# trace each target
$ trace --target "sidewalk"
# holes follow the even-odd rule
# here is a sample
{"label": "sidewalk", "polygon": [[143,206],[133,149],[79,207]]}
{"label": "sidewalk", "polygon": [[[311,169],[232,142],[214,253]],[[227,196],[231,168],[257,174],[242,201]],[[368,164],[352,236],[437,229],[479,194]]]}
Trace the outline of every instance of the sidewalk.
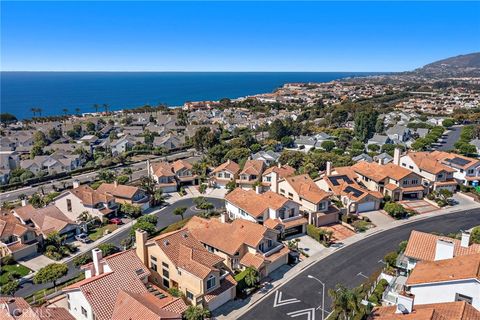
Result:
{"label": "sidewalk", "polygon": [[[237,319],[247,312],[259,302],[266,298],[272,293],[284,284],[288,282],[293,278],[317,262],[342,249],[357,242],[365,239],[371,236],[403,225],[430,218],[470,209],[480,208],[480,204],[475,202],[463,202],[463,204],[441,209],[437,211],[414,216],[408,219],[396,220],[389,224],[381,227],[377,227],[370,229],[363,233],[359,233],[344,240],[340,245],[327,248],[317,253],[302,261],[284,273],[282,277],[265,283],[264,288],[258,291],[245,300],[238,300],[230,301],[213,312],[215,319]],[[276,271],[272,273],[272,278],[277,278]]]}

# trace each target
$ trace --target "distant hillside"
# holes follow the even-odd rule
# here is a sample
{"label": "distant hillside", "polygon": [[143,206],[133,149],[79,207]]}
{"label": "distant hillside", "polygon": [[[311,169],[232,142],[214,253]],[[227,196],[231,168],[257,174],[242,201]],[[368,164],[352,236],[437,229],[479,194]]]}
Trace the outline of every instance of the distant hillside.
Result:
{"label": "distant hillside", "polygon": [[428,64],[421,68],[415,70],[412,72],[422,75],[426,76],[439,77],[480,77],[480,52],[456,56],[441,60]]}

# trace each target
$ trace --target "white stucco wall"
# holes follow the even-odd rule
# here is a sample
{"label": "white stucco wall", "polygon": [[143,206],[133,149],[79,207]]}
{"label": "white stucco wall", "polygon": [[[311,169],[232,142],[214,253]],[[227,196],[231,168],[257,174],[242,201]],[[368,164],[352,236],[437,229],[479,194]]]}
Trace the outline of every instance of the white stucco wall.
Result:
{"label": "white stucco wall", "polygon": [[[78,320],[93,320],[94,318],[92,309],[90,305],[83,294],[79,289],[75,291],[71,291],[67,292],[69,298],[68,300],[70,304],[70,309],[68,310],[73,317]],[[87,312],[87,318],[82,314],[81,310],[82,306]]]}

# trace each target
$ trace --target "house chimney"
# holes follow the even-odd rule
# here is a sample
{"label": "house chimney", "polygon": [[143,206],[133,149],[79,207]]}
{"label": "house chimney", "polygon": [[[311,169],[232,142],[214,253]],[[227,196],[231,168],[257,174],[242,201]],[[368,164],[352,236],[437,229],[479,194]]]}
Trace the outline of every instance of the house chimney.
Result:
{"label": "house chimney", "polygon": [[414,301],[414,295],[406,293],[407,292],[402,292],[398,295],[397,300],[396,314],[397,313],[408,314],[412,312],[413,311]]}
{"label": "house chimney", "polygon": [[148,160],[146,160],[147,174],[148,177],[152,176],[151,175],[151,170],[150,161]]}
{"label": "house chimney", "polygon": [[272,171],[271,174],[271,184],[270,188],[272,192],[277,193],[278,191],[278,174],[274,171]]}
{"label": "house chimney", "polygon": [[261,194],[261,188],[262,190],[261,186],[257,185],[256,187],[255,185],[255,191],[257,194]]}
{"label": "house chimney", "polygon": [[148,262],[146,245],[147,237],[147,232],[139,229],[138,228],[135,232],[136,244],[136,253],[145,266],[148,266]]}
{"label": "house chimney", "polygon": [[220,222],[222,223],[226,223],[226,213],[221,213],[220,216]]}
{"label": "house chimney", "polygon": [[449,259],[453,258],[454,254],[454,243],[450,241],[441,239],[438,239],[436,243],[435,257],[435,261],[440,260]]}
{"label": "house chimney", "polygon": [[282,168],[282,166],[281,162],[278,162],[277,164],[278,168]]}
{"label": "house chimney", "polygon": [[332,173],[332,163],[329,161],[327,161],[326,164],[326,176],[330,176]]}
{"label": "house chimney", "polygon": [[73,182],[73,188],[77,188],[81,185],[80,184],[79,180],[76,180],[76,178]]}
{"label": "house chimney", "polygon": [[400,165],[400,157],[401,153],[399,148],[395,148],[394,151],[394,156],[393,163],[396,165]]}
{"label": "house chimney", "polygon": [[97,248],[96,248],[92,250],[92,255],[93,263],[95,271],[95,275],[97,276],[102,274],[103,272],[103,264],[99,261],[102,259],[103,255],[101,250]]}
{"label": "house chimney", "polygon": [[466,231],[462,231],[461,242],[461,247],[468,248],[470,244],[470,232]]}
{"label": "house chimney", "polygon": [[114,187],[117,188],[118,186],[118,182],[116,179],[114,182]]}
{"label": "house chimney", "polygon": [[26,206],[28,204],[27,199],[22,199],[21,201],[21,205],[24,206]]}

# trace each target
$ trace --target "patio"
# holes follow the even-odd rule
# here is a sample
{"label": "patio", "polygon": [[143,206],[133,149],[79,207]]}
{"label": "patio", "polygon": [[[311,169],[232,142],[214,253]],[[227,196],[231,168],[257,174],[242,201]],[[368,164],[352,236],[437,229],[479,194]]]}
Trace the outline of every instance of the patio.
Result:
{"label": "patio", "polygon": [[399,203],[407,209],[409,209],[413,210],[419,214],[422,214],[431,212],[439,210],[439,208],[424,200],[404,200],[399,202]]}

